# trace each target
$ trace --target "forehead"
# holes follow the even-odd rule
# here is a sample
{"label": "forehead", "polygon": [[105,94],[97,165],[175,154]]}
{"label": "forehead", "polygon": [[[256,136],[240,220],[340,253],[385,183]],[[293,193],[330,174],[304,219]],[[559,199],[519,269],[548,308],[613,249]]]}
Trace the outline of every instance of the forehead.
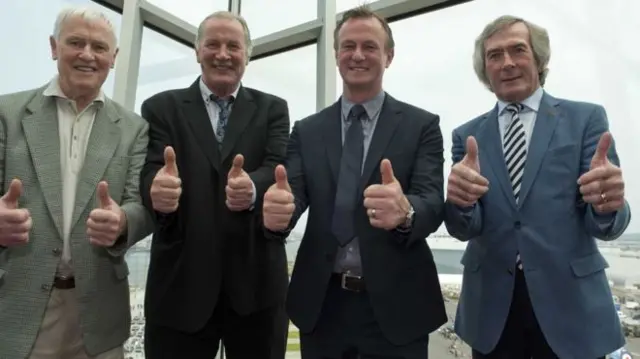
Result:
{"label": "forehead", "polygon": [[208,20],[205,24],[204,32],[203,37],[209,39],[238,39],[238,38],[242,39],[244,36],[244,29],[241,23],[235,19],[213,18]]}
{"label": "forehead", "polygon": [[361,41],[374,39],[383,42],[386,38],[386,34],[384,29],[379,20],[373,17],[368,18],[356,18],[350,19],[343,24],[338,34],[339,41]]}
{"label": "forehead", "polygon": [[518,22],[502,29],[490,36],[485,42],[485,50],[486,52],[497,49],[506,48],[523,43],[529,45],[530,35],[527,27],[523,22]]}

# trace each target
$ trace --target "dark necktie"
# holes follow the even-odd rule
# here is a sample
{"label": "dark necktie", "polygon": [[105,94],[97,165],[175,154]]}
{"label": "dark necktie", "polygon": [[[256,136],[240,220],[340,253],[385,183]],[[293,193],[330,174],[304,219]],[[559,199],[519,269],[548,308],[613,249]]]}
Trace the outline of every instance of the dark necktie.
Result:
{"label": "dark necktie", "polygon": [[225,134],[226,128],[230,113],[231,105],[233,102],[233,98],[225,99],[220,98],[212,94],[209,98],[215,103],[216,103],[219,109],[217,125],[215,131],[215,135],[217,139],[220,144],[223,142]]}
{"label": "dark necktie", "polygon": [[362,126],[362,120],[366,118],[366,113],[363,105],[354,105],[349,114],[350,125],[345,137],[342,152],[339,176],[337,186],[334,211],[332,223],[332,231],[339,241],[341,246],[348,244],[355,236],[355,225],[354,216],[359,196],[359,186],[364,150],[364,136]]}

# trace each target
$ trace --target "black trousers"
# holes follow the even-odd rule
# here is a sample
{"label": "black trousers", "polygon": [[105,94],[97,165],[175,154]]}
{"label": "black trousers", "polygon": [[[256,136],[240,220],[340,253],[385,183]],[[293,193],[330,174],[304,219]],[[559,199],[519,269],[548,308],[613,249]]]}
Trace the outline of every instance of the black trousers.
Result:
{"label": "black trousers", "polygon": [[474,350],[472,356],[473,359],[559,359],[550,347],[543,334],[536,317],[531,303],[524,274],[521,270],[516,269],[516,276],[513,297],[508,317],[500,339],[494,350],[488,354],[482,354]]}
{"label": "black trousers", "polygon": [[222,338],[225,351],[225,358],[232,359],[262,358],[271,359],[284,359],[288,330],[288,320],[281,305],[276,306],[245,316],[238,315],[232,308],[226,296],[222,295],[212,316],[205,326],[200,331],[193,333],[182,332],[172,328],[146,323],[145,328],[145,359],[214,359],[219,350],[219,343]]}
{"label": "black trousers", "polygon": [[300,339],[302,359],[428,359],[428,336],[404,346],[396,346],[385,338],[378,324],[375,319],[367,292],[353,292],[341,288],[338,279],[332,278],[330,282],[320,316],[313,332],[309,333],[301,333]]}

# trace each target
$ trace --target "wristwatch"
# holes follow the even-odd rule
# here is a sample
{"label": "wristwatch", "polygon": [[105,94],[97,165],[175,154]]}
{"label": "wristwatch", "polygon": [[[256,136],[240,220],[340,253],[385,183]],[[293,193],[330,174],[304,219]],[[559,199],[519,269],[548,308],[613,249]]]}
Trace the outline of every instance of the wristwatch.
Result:
{"label": "wristwatch", "polygon": [[406,230],[411,229],[413,224],[415,213],[413,206],[410,204],[405,218],[405,222],[398,227],[402,230]]}

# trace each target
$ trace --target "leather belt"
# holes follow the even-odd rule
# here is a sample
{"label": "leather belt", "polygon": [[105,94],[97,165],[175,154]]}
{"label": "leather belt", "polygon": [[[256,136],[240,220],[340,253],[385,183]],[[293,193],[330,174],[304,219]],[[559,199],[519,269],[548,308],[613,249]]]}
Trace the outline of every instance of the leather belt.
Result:
{"label": "leather belt", "polygon": [[54,278],[53,286],[58,289],[71,289],[75,288],[75,279],[76,278],[72,277],[59,276]]}
{"label": "leather belt", "polygon": [[356,292],[365,292],[366,288],[365,282],[363,277],[354,275],[347,273],[333,273],[332,278],[339,281],[341,288],[349,291]]}

